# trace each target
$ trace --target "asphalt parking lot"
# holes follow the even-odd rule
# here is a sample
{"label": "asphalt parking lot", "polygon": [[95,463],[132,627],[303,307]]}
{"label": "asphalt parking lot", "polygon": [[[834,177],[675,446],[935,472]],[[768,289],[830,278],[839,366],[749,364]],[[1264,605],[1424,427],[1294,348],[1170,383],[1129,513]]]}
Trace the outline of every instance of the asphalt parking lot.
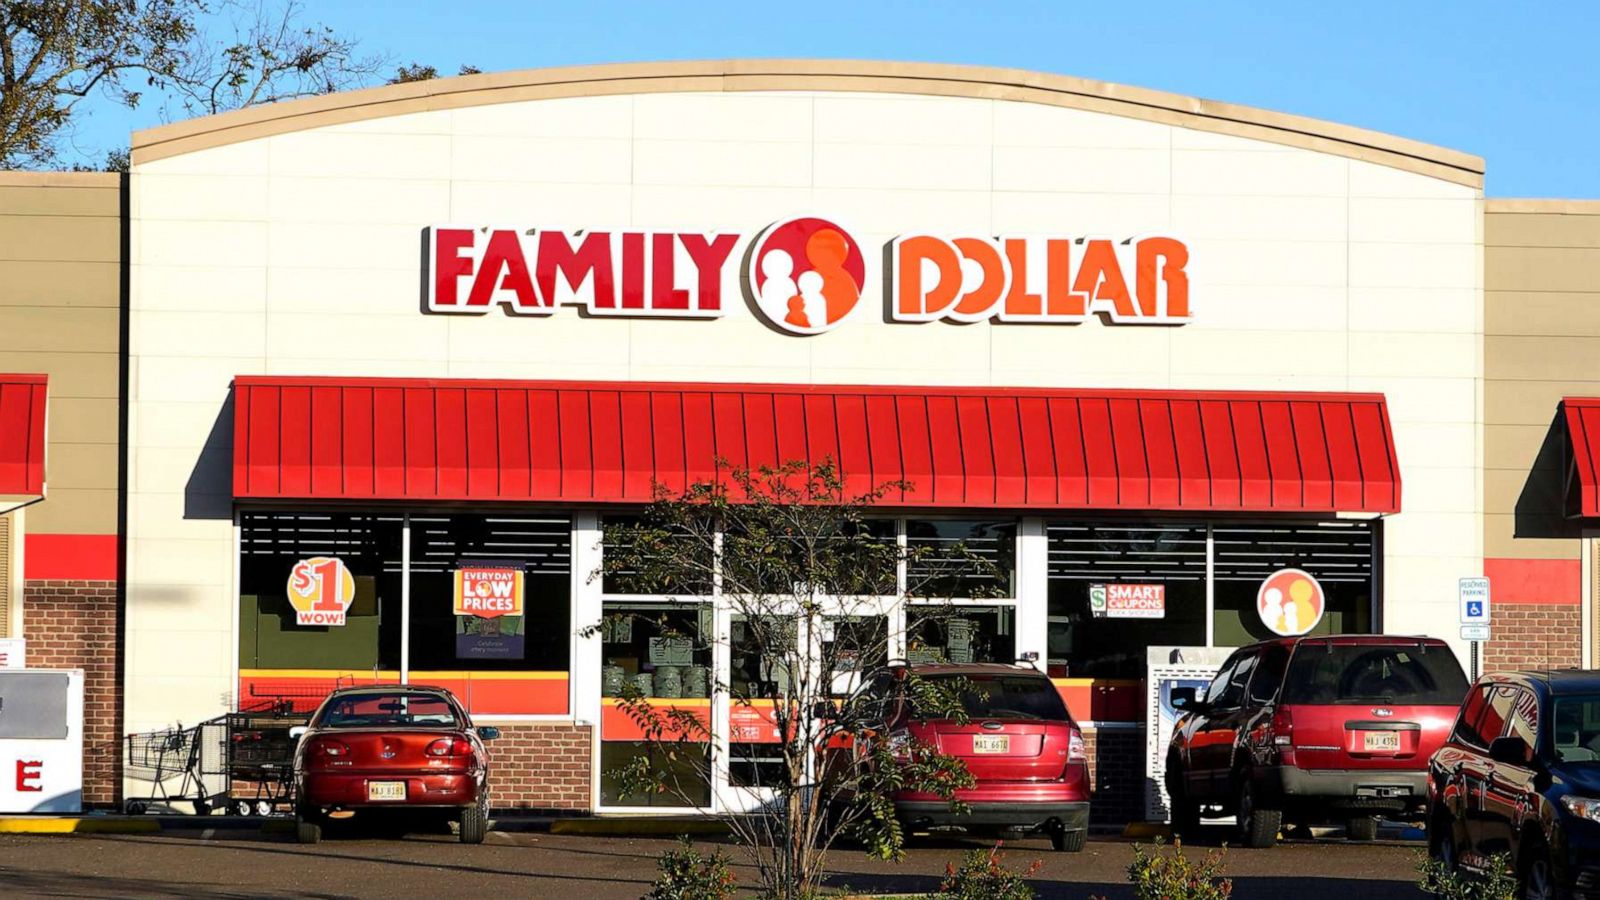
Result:
{"label": "asphalt parking lot", "polygon": [[[302,847],[283,834],[220,831],[210,834],[175,832],[147,835],[0,835],[0,884],[6,897],[141,897],[300,898],[486,896],[515,897],[580,897],[584,900],[638,899],[654,876],[656,856],[674,844],[672,839],[492,832],[484,846],[462,846],[446,835],[418,835],[395,841],[350,837]],[[1347,899],[1355,886],[1364,900],[1424,897],[1413,887],[1416,844],[1350,844],[1340,841],[1287,842],[1267,851],[1228,850],[1228,872],[1235,880],[1235,898]],[[1033,882],[1042,898],[1131,898],[1123,873],[1132,856],[1132,841],[1092,840],[1082,854],[1053,854],[1043,839],[1008,841],[1008,861],[1022,868],[1038,858],[1043,863]],[[915,891],[935,888],[946,862],[984,843],[943,837],[921,841],[901,864],[877,862],[850,848],[833,853],[833,886],[868,891]],[[735,871],[747,883],[751,872],[741,863]]]}

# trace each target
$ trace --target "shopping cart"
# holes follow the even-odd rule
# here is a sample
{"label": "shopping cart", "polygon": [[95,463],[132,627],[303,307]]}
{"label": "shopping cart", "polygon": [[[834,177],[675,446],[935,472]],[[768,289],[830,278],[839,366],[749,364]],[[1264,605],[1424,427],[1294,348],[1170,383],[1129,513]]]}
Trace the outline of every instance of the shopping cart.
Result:
{"label": "shopping cart", "polygon": [[292,698],[280,698],[256,703],[251,707],[220,718],[227,732],[227,770],[230,782],[228,792],[229,810],[239,815],[267,816],[282,811],[292,811],[293,789],[293,760],[297,739],[291,736],[291,730],[308,722],[310,714],[296,711],[296,704]]}
{"label": "shopping cart", "polygon": [[149,790],[124,799],[125,810],[132,815],[150,812],[172,812],[172,803],[189,803],[196,815],[208,815],[219,801],[228,797],[229,779],[225,764],[226,729],[212,720],[190,728],[176,727],[156,731],[130,734],[126,737],[125,774],[130,780],[148,782]]}

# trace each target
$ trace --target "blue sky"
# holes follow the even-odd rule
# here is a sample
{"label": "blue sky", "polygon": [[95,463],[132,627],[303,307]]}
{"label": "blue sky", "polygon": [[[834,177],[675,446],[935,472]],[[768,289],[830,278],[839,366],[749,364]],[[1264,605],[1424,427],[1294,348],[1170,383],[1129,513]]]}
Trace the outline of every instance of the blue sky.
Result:
{"label": "blue sky", "polygon": [[[421,61],[451,72],[466,62],[488,71],[600,62],[743,57],[862,58],[963,63],[1026,68],[1155,88],[1348,123],[1485,156],[1490,196],[1600,198],[1600,170],[1594,148],[1600,138],[1600,67],[1595,58],[1600,4],[1583,1],[1516,3],[1347,0],[1343,3],[1143,2],[982,3],[978,2],[856,3],[813,0],[787,5],[755,3],[480,0],[307,1],[306,14],[399,61]],[[161,123],[155,104],[129,113],[101,102],[78,127],[72,143],[90,158],[98,149],[125,144],[128,130]]]}

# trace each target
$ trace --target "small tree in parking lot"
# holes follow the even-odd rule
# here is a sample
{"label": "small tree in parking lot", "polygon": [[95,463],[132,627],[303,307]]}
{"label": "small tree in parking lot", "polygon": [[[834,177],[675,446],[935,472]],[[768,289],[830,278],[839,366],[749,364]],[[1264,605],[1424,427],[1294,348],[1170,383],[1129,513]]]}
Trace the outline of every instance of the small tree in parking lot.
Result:
{"label": "small tree in parking lot", "polygon": [[[712,678],[711,693],[725,696],[735,722],[727,739],[716,733],[703,706],[679,705],[655,696],[661,684],[639,684],[613,667],[609,692],[643,737],[643,751],[604,775],[622,796],[670,795],[686,806],[703,806],[713,771],[733,772],[738,785],[720,799],[725,808],[754,807],[728,822],[757,872],[762,895],[787,899],[814,896],[821,887],[826,855],[840,833],[852,834],[879,858],[899,858],[904,837],[890,798],[895,791],[916,790],[954,801],[955,791],[974,783],[961,762],[890,728],[887,697],[896,696],[913,717],[963,719],[963,682],[921,679],[889,664],[900,637],[890,633],[885,608],[917,598],[919,628],[958,630],[963,647],[978,639],[956,604],[933,598],[994,596],[1000,583],[995,562],[961,543],[912,545],[870,512],[888,493],[907,487],[895,482],[852,492],[836,467],[827,461],[754,469],[719,467],[718,477],[673,493],[657,487],[657,499],[641,518],[607,523],[601,572],[608,591],[661,598],[608,616],[591,630],[614,637],[641,623],[660,641],[678,644],[678,662],[692,649],[705,658],[730,658],[731,678]],[[705,604],[715,596],[718,613]]]}

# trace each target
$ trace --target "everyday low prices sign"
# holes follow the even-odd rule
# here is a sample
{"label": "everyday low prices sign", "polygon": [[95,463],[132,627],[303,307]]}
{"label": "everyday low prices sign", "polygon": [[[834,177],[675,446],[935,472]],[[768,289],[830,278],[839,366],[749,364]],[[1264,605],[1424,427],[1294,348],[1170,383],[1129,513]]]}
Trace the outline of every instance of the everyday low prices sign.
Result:
{"label": "everyday low prices sign", "polygon": [[454,615],[471,616],[482,618],[523,615],[524,573],[520,569],[481,567],[470,567],[456,569],[454,580]]}
{"label": "everyday low prices sign", "polygon": [[1159,619],[1164,618],[1165,606],[1165,586],[1157,584],[1092,584],[1090,588],[1090,609],[1093,616],[1099,618],[1126,618]]}

